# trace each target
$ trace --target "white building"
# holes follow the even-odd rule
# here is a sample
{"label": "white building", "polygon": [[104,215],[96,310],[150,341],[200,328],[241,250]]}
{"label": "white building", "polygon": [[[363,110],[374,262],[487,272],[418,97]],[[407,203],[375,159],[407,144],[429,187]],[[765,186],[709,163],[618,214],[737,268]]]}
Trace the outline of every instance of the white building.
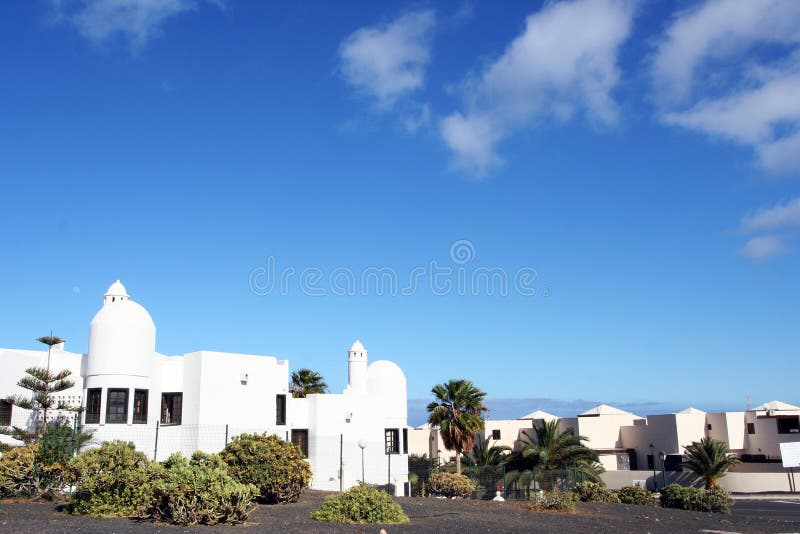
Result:
{"label": "white building", "polygon": [[[60,401],[85,408],[79,423],[93,433],[93,443],[116,439],[132,441],[138,449],[161,461],[177,450],[187,455],[196,450],[218,452],[234,435],[251,432],[275,434],[300,446],[313,470],[312,488],[334,490],[353,486],[361,479],[373,484],[394,484],[397,495],[402,495],[408,483],[407,406],[406,379],[398,365],[384,360],[368,364],[368,350],[357,340],[348,352],[348,384],[343,394],[316,394],[297,400],[289,394],[289,361],[267,356],[202,351],[170,357],[156,352],[156,326],[146,309],[130,299],[124,286],[117,280],[105,293],[103,305],[91,321],[87,354],[65,352],[63,344],[52,347],[51,370],[71,369],[75,387],[58,394]],[[15,385],[29,366],[46,366],[47,351],[0,349],[0,396],[29,393]],[[1,401],[0,424],[32,428],[32,413]]]}
{"label": "white building", "polygon": [[[608,486],[615,489],[643,480],[650,489],[663,487],[665,481],[687,483],[693,478],[680,467],[686,447],[706,436],[723,441],[741,461],[719,483],[728,490],[738,492],[792,491],[792,482],[781,462],[781,443],[800,442],[800,407],[779,401],[772,401],[746,411],[709,413],[691,407],[676,413],[652,415],[643,417],[603,404],[570,418],[558,418],[545,412],[537,411],[515,420],[486,420],[484,431],[476,435],[485,440],[492,440],[492,445],[509,445],[512,449],[520,447],[517,441],[526,435],[535,439],[533,426],[556,418],[562,431],[571,427],[576,434],[587,438],[586,445],[598,453],[599,461],[605,470],[602,477]],[[445,449],[438,429],[423,425],[411,431],[411,453],[449,461],[456,453]]]}

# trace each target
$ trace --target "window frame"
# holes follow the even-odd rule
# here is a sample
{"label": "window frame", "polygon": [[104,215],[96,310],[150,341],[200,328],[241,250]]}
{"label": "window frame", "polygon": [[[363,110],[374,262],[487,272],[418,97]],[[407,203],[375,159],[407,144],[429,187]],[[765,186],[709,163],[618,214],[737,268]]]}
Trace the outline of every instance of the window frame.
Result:
{"label": "window frame", "polygon": [[[106,424],[128,424],[128,402],[130,398],[130,390],[127,388],[108,388],[106,395]],[[121,404],[123,407],[122,413],[112,412],[112,409],[118,408]],[[115,397],[119,394],[123,394],[124,402],[119,402]],[[112,395],[114,395],[115,398],[112,402]]]}
{"label": "window frame", "polygon": [[0,426],[11,426],[11,422],[13,417],[13,404],[9,402],[4,399],[0,399]]}
{"label": "window frame", "polygon": [[[148,420],[149,389],[134,389],[134,398],[132,420],[132,424],[147,424]],[[143,410],[137,414],[137,402],[143,393],[143,402],[142,404]]]}
{"label": "window frame", "polygon": [[297,446],[304,458],[308,458],[309,434],[308,429],[291,429],[290,439],[291,443]]}
{"label": "window frame", "polygon": [[[102,412],[102,388],[88,388],[87,390],[84,420],[84,424],[99,424]],[[94,398],[96,398],[96,411],[92,411],[92,406]]]}
{"label": "window frame", "polygon": [[778,416],[776,419],[776,426],[778,434],[797,434],[800,430],[800,417],[796,416]]}
{"label": "window frame", "polygon": [[286,394],[276,394],[276,425],[281,426],[285,426],[286,424],[287,415]]}
{"label": "window frame", "polygon": [[386,455],[395,454],[399,454],[400,449],[399,438],[399,428],[386,428],[384,435],[385,453]]}
{"label": "window frame", "polygon": [[[161,407],[159,417],[159,424],[162,426],[173,426],[182,424],[182,408],[183,392],[162,392],[161,399]],[[176,418],[175,401],[178,397],[181,400],[179,401],[180,408],[177,412],[177,416]],[[166,421],[165,410],[168,406],[170,409],[170,414],[169,421]]]}

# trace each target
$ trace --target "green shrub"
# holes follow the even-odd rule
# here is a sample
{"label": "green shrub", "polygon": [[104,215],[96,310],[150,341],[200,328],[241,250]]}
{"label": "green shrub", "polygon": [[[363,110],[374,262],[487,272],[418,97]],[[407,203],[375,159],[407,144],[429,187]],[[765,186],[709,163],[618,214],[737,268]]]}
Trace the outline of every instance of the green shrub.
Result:
{"label": "green shrub", "polygon": [[253,484],[258,488],[262,500],[270,504],[296,502],[304,488],[308,486],[312,474],[309,464],[304,460],[300,451],[295,445],[286,442],[275,436],[244,434],[233,439],[219,455],[227,465],[230,475],[236,480],[244,484]]}
{"label": "green shrub", "polygon": [[578,500],[576,493],[571,491],[563,491],[556,489],[550,491],[540,491],[531,497],[531,506],[534,510],[541,511],[550,511],[571,512],[575,510],[575,505]]}
{"label": "green shrub", "polygon": [[386,493],[366,484],[360,484],[341,494],[327,497],[323,505],[312,513],[311,517],[316,520],[321,521],[341,523],[365,523],[376,524],[407,523],[409,519],[398,504]]}
{"label": "green shrub", "polygon": [[718,486],[713,487],[713,488],[701,491],[700,507],[699,511],[708,512],[730,514],[734,501],[726,490]]}
{"label": "green shrub", "polygon": [[723,488],[717,487],[707,490],[689,486],[683,486],[676,484],[670,484],[661,491],[661,506],[668,508],[674,508],[693,511],[724,513],[730,513],[733,504],[733,500],[728,493]]}
{"label": "green shrub", "polygon": [[428,481],[427,489],[430,494],[442,496],[449,498],[459,497],[464,498],[468,497],[476,490],[476,486],[468,477],[454,473],[439,472],[431,475]]}
{"label": "green shrub", "polygon": [[629,486],[621,488],[618,494],[618,498],[621,503],[648,506],[656,506],[656,501],[651,492],[639,486]]}
{"label": "green shrub", "polygon": [[76,456],[68,463],[65,473],[67,482],[75,486],[68,509],[72,514],[99,516],[134,516],[150,504],[152,497],[152,486],[149,482],[155,468],[142,452],[136,451],[132,443],[116,441],[103,443],[99,448],[90,449]]}
{"label": "green shrub", "polygon": [[588,481],[579,483],[576,485],[575,492],[579,500],[583,502],[615,503],[619,503],[620,501],[619,497],[612,491],[602,485],[595,482]]}
{"label": "green shrub", "polygon": [[252,508],[252,501],[259,492],[255,486],[238,483],[228,473],[227,466],[215,455],[196,452],[189,462],[178,453],[172,455],[161,467],[152,470],[152,500],[142,511],[142,515],[158,520],[184,525],[228,523],[239,523],[245,521]]}
{"label": "green shrub", "polygon": [[12,448],[0,458],[0,497],[28,497],[35,496],[38,492],[38,482],[35,471],[35,459],[39,449],[39,445],[29,445],[25,446]]}
{"label": "green shrub", "polygon": [[689,501],[695,499],[699,489],[691,486],[684,486],[674,483],[668,485],[660,491],[660,502],[662,506],[666,508],[687,509]]}

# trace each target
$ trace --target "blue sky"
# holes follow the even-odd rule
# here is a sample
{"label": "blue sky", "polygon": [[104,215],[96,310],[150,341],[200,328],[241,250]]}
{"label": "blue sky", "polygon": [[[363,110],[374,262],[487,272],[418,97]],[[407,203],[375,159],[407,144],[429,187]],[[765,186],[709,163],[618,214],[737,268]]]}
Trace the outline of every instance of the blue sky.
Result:
{"label": "blue sky", "polygon": [[[89,323],[108,285],[119,277],[158,324],[157,350],[170,355],[203,349],[275,355],[321,371],[335,390],[344,387],[346,349],[358,337],[374,359],[391,358],[407,372],[410,398],[425,398],[434,384],[456,376],[472,379],[495,399],[584,399],[638,406],[736,408],[777,398],[798,404],[798,253],[800,239],[800,4],[792,0],[488,2],[370,2],[285,4],[228,0],[44,0],[0,5],[0,175],[3,203],[0,212],[0,347],[35,348],[35,338],[53,328],[76,351],[86,351]],[[267,272],[290,277],[287,287],[266,288]],[[376,271],[398,282],[397,292],[373,283]],[[489,268],[498,286],[491,291],[480,274]],[[525,406],[497,401],[495,414]],[[451,272],[434,283],[429,276],[437,268]],[[530,412],[544,401],[530,400]]]}

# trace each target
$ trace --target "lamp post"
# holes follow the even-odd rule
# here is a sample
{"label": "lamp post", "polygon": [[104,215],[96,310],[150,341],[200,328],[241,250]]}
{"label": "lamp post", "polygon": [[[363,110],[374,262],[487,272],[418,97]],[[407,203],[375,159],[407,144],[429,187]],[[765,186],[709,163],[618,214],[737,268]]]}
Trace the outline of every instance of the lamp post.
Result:
{"label": "lamp post", "polygon": [[366,483],[365,479],[364,456],[364,451],[367,445],[367,443],[364,439],[360,439],[362,440],[359,440],[358,445],[359,446],[361,450],[362,470],[362,480],[361,478],[362,483]]}
{"label": "lamp post", "polygon": [[665,462],[667,455],[665,451],[661,450],[659,455],[662,462],[662,470],[663,487],[664,489],[667,485],[667,480]]}
{"label": "lamp post", "polygon": [[650,452],[650,456],[652,460],[653,473],[654,489],[656,491],[658,491],[657,481],[656,468],[656,463],[655,459],[656,459],[654,452],[654,446],[652,442],[649,445]]}

